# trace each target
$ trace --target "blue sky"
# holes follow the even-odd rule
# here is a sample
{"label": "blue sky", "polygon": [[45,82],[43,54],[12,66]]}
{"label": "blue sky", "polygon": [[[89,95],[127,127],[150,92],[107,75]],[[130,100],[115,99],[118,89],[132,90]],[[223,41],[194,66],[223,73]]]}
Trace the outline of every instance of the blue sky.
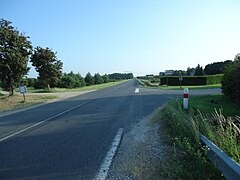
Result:
{"label": "blue sky", "polygon": [[[84,77],[87,72],[103,74],[117,72],[132,72],[136,75],[155,74],[168,69],[180,69],[185,70],[189,67],[196,67],[198,63],[203,66],[209,63],[233,59],[236,54],[240,52],[240,13],[239,9],[240,5],[240,0],[153,0],[149,1],[145,0],[79,0],[43,0],[39,1],[27,0],[0,0],[0,17],[13,22],[13,25],[30,37],[33,46],[48,47],[57,52],[58,58],[62,60],[64,65],[63,71],[68,72],[72,71],[81,73]],[[32,67],[29,76],[36,77],[36,73]]]}

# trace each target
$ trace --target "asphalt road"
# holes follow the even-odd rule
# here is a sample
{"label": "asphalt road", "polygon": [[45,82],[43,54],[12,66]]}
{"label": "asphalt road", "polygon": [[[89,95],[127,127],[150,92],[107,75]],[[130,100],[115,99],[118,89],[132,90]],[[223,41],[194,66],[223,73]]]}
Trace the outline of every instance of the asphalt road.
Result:
{"label": "asphalt road", "polygon": [[[182,91],[151,89],[139,88],[139,92],[135,90],[138,86],[136,79],[114,86],[86,94],[61,101],[52,103],[32,109],[2,117],[0,117],[0,179],[93,179],[98,171],[101,164],[112,143],[115,135],[120,128],[126,129],[137,123],[140,119],[145,117],[152,113],[155,109],[165,103],[168,98],[174,98],[181,95]],[[194,95],[203,94],[211,94],[220,93],[219,89],[213,90],[192,90],[190,93]],[[33,128],[25,129],[32,126]]]}

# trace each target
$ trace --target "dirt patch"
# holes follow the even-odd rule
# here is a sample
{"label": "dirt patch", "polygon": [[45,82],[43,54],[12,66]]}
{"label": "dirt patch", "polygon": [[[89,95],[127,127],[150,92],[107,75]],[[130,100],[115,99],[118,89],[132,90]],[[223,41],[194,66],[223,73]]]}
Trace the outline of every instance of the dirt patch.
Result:
{"label": "dirt patch", "polygon": [[49,93],[26,93],[26,102],[23,101],[23,96],[16,93],[14,96],[10,97],[7,97],[7,92],[4,93],[4,96],[0,97],[0,117],[2,117],[11,114],[23,111],[37,107],[44,105],[47,103],[55,102],[58,101],[88,93],[93,91],[95,90],[89,90],[91,91],[71,92]]}
{"label": "dirt patch", "polygon": [[151,115],[148,117],[143,119],[131,129],[125,132],[120,146],[110,169],[108,179],[163,179],[161,170],[166,157],[166,153],[169,153],[169,147],[164,141],[161,137],[161,128],[159,123],[155,123],[151,122],[153,116]]}

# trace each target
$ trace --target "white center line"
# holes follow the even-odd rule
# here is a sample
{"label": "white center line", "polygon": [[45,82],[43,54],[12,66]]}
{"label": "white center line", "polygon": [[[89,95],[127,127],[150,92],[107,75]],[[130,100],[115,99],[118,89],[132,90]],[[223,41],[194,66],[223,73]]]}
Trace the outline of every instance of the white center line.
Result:
{"label": "white center line", "polygon": [[123,128],[120,128],[117,133],[112,143],[111,147],[103,161],[97,174],[94,179],[97,180],[105,180],[107,178],[108,172],[114,156],[116,152],[118,147],[119,147],[122,137],[123,133]]}
{"label": "white center line", "polygon": [[135,93],[139,93],[139,88],[136,88],[135,91]]}

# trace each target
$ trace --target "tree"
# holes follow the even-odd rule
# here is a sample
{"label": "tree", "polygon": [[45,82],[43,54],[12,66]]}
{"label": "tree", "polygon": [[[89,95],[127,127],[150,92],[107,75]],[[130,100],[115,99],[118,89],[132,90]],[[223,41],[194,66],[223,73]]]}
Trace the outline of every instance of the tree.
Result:
{"label": "tree", "polygon": [[200,76],[204,75],[204,72],[202,66],[201,67],[198,63],[198,65],[195,69],[195,73],[194,76]]}
{"label": "tree", "polygon": [[234,61],[227,66],[224,72],[224,75],[222,81],[222,89],[225,96],[229,97],[234,101],[239,104],[240,104],[240,67],[240,54],[237,54],[235,57]]}
{"label": "tree", "polygon": [[110,80],[108,75],[106,74],[102,76],[104,83],[108,83]]}
{"label": "tree", "polygon": [[84,79],[78,72],[78,74],[74,74],[71,70],[71,72],[67,74],[65,72],[63,75],[61,79],[60,87],[67,88],[74,88],[81,87],[86,85]]}
{"label": "tree", "polygon": [[60,81],[62,73],[62,69],[63,63],[59,60],[57,59],[56,52],[54,52],[47,47],[47,48],[36,47],[32,56],[31,57],[31,61],[33,66],[35,66],[36,70],[39,74],[38,80],[42,85],[44,87],[48,89],[50,89],[50,87],[54,87],[57,86]]}
{"label": "tree", "polygon": [[32,48],[31,43],[28,39],[30,37],[26,36],[22,33],[21,33],[12,26],[11,27],[11,22],[7,21],[8,20],[1,19],[0,22],[0,80],[4,89],[9,91],[9,95],[13,95],[15,87],[20,84],[21,79],[27,74],[30,69],[27,65],[28,65],[29,56],[31,53]]}
{"label": "tree", "polygon": [[94,84],[100,84],[104,83],[104,81],[102,77],[99,73],[96,73],[94,76]]}
{"label": "tree", "polygon": [[216,62],[209,64],[206,65],[204,69],[205,74],[208,75],[223,74],[224,72],[225,67],[230,63],[232,62],[231,60],[227,60],[223,62]]}
{"label": "tree", "polygon": [[86,85],[89,86],[94,84],[94,79],[91,74],[91,73],[88,72],[85,78]]}

